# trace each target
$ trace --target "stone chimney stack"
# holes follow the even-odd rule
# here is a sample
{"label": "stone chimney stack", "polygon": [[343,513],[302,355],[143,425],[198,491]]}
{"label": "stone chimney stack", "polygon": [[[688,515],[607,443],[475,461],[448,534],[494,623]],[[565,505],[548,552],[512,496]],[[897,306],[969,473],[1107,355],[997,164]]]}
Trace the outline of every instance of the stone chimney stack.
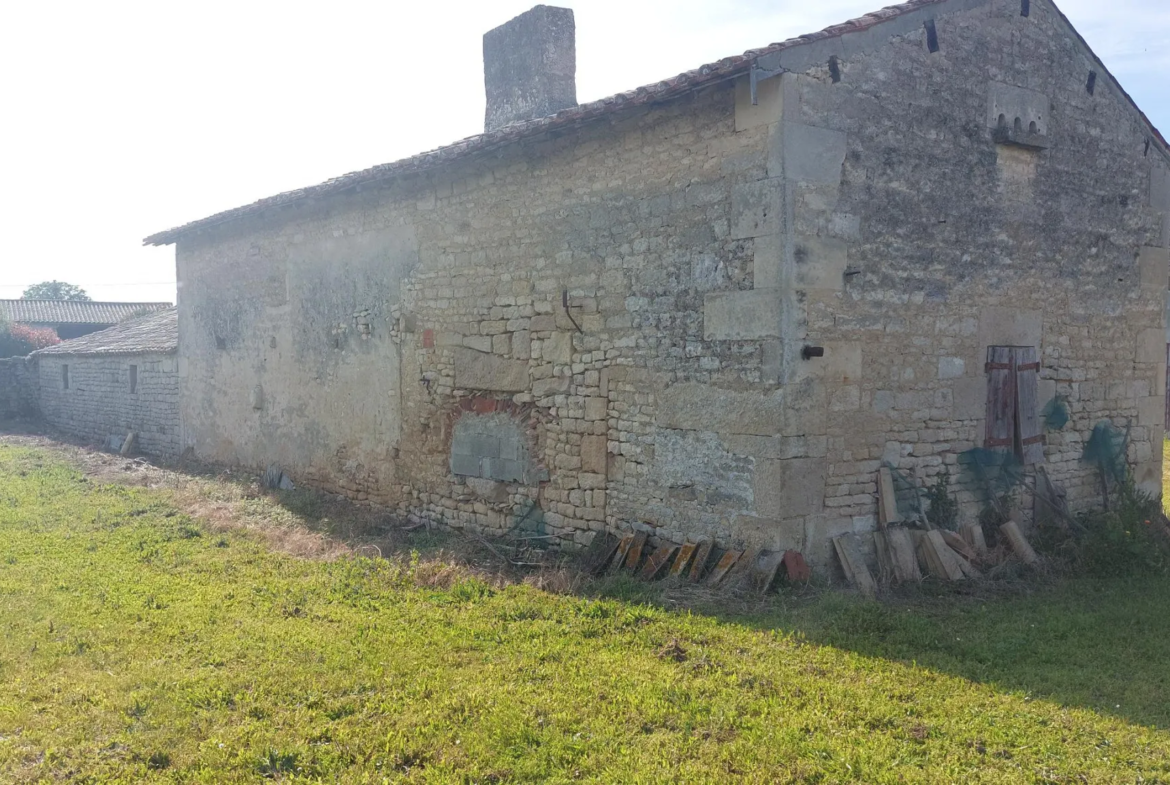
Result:
{"label": "stone chimney stack", "polygon": [[575,73],[576,69],[574,13],[571,9],[540,5],[485,34],[483,43],[487,107],[484,131],[489,132],[513,123],[547,116],[576,105]]}

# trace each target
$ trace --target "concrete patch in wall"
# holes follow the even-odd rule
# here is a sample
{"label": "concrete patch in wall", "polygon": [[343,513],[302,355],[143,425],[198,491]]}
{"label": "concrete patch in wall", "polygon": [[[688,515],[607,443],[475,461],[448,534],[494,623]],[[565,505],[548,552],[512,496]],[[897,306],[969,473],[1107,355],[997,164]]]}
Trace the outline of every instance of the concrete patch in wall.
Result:
{"label": "concrete patch in wall", "polygon": [[753,491],[755,500],[755,512],[761,517],[775,519],[794,518],[818,513],[823,509],[826,481],[826,460],[817,458],[759,462],[756,466]]}
{"label": "concrete patch in wall", "polygon": [[466,348],[454,348],[455,383],[460,389],[508,392],[523,392],[529,388],[528,362],[508,360]]}
{"label": "concrete patch in wall", "polygon": [[724,450],[717,434],[709,432],[659,428],[655,436],[655,457],[651,475],[657,484],[669,488],[683,488],[693,491],[692,497],[714,506],[727,506],[750,509],[754,504],[752,479],[754,463],[752,459],[734,455]]}
{"label": "concrete patch in wall", "polygon": [[755,289],[743,291],[710,293],[704,297],[704,336],[707,341],[730,340],[755,340],[772,337],[780,337],[781,307],[780,292],[772,289]]}
{"label": "concrete patch in wall", "polygon": [[452,433],[450,467],[453,474],[492,481],[534,484],[544,478],[532,463],[524,427],[512,417],[504,413],[488,414],[465,413],[456,422]]}
{"label": "concrete patch in wall", "polygon": [[825,237],[798,237],[795,242],[794,253],[796,276],[796,288],[838,291],[844,288],[844,278],[848,263],[849,244],[842,240]]}
{"label": "concrete patch in wall", "polygon": [[981,310],[979,320],[978,343],[981,348],[992,346],[1030,346],[1040,348],[1043,330],[1043,313],[1038,311],[1001,307],[989,307]]}
{"label": "concrete patch in wall", "polygon": [[738,515],[733,520],[730,527],[730,539],[735,547],[759,548],[780,552],[789,550],[804,551],[805,520],[802,516],[781,520],[770,519],[747,515]]}
{"label": "concrete patch in wall", "polygon": [[844,132],[792,123],[784,123],[782,131],[783,135],[784,169],[786,178],[793,183],[822,184],[826,185],[839,183],[847,149],[847,138]]}
{"label": "concrete patch in wall", "polygon": [[1138,265],[1142,288],[1154,291],[1166,291],[1170,283],[1170,249],[1164,248],[1144,247],[1139,250]]}

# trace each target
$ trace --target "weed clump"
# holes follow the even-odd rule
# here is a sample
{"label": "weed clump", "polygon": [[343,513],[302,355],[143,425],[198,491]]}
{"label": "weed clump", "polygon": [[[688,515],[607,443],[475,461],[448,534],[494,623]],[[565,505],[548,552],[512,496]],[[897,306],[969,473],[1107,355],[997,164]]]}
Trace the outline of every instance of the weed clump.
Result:
{"label": "weed clump", "polygon": [[951,475],[948,467],[944,466],[942,472],[937,475],[933,486],[927,489],[926,496],[929,505],[926,511],[926,516],[929,522],[936,527],[951,531],[958,530],[959,502],[950,494]]}
{"label": "weed clump", "polygon": [[1109,509],[1087,512],[1078,517],[1084,530],[1072,550],[1074,566],[1078,571],[1097,576],[1106,576],[1137,573],[1170,575],[1170,530],[1166,529],[1159,500],[1138,489],[1130,478],[1116,486]]}

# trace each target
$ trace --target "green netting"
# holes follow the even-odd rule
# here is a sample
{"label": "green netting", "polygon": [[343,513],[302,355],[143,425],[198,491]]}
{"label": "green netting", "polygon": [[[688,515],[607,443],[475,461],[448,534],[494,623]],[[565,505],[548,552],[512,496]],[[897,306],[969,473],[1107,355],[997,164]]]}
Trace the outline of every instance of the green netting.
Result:
{"label": "green netting", "polygon": [[1063,396],[1056,395],[1045,407],[1042,413],[1044,418],[1046,429],[1055,431],[1063,429],[1069,421],[1071,417],[1068,402]]}
{"label": "green netting", "polygon": [[995,450],[983,448],[974,448],[959,455],[960,476],[977,491],[990,497],[983,500],[989,503],[1010,493],[1024,482],[1024,468],[1018,456],[1013,452],[1005,450]]}
{"label": "green netting", "polygon": [[1081,460],[1097,467],[1105,476],[1120,483],[1128,477],[1128,464],[1126,459],[1129,433],[1129,426],[1123,431],[1108,421],[1102,421],[1095,426],[1091,436],[1085,445]]}

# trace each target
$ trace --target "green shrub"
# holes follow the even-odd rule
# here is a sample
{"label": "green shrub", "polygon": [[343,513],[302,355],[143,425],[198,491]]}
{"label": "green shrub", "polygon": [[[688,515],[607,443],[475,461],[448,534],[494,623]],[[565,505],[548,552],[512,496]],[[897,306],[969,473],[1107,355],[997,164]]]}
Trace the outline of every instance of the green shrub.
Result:
{"label": "green shrub", "polygon": [[1158,531],[1160,501],[1137,489],[1131,478],[1116,486],[1109,509],[1085,513],[1078,517],[1085,531],[1076,542],[1073,549],[1074,565],[1080,570],[1093,575],[1115,575],[1139,573],[1170,574],[1170,539]]}

